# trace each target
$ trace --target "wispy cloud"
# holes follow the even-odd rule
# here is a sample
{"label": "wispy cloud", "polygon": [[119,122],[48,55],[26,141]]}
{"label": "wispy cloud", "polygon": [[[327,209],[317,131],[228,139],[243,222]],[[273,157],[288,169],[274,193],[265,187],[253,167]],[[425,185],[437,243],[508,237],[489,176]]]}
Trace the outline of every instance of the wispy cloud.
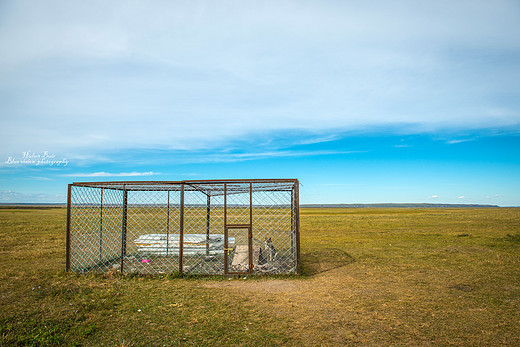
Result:
{"label": "wispy cloud", "polygon": [[453,140],[449,140],[445,142],[448,144],[456,144],[465,142],[474,141],[474,139],[455,139]]}
{"label": "wispy cloud", "polygon": [[340,136],[335,134],[330,135],[321,137],[314,137],[307,139],[302,140],[297,142],[296,144],[299,145],[315,144],[334,141],[340,138]]}
{"label": "wispy cloud", "polygon": [[464,199],[466,197],[462,196],[460,196],[456,198],[460,199]]}
{"label": "wispy cloud", "polygon": [[35,180],[37,180],[50,181],[51,179],[51,178],[43,176],[31,176],[29,177]]}
{"label": "wispy cloud", "polygon": [[160,173],[156,173],[149,171],[151,172],[139,172],[117,173],[100,172],[88,173],[77,173],[65,174],[61,176],[74,177],[127,177],[144,176],[148,176],[157,175]]}
{"label": "wispy cloud", "polygon": [[342,186],[348,187],[357,186],[357,184],[341,183],[320,183],[316,185],[323,186],[328,186],[333,187],[335,186],[340,187],[344,187]]}
{"label": "wispy cloud", "polygon": [[279,151],[256,152],[240,153],[224,153],[196,154],[194,153],[187,157],[179,159],[181,161],[189,163],[210,162],[233,162],[274,158],[283,157],[305,157],[312,156],[335,155],[362,153],[367,151],[348,151],[326,150],[304,151],[281,150]]}
{"label": "wispy cloud", "polygon": [[490,196],[488,195],[483,198],[487,199],[491,199],[495,198],[493,199],[499,198],[504,196],[502,195],[496,194],[492,196]]}

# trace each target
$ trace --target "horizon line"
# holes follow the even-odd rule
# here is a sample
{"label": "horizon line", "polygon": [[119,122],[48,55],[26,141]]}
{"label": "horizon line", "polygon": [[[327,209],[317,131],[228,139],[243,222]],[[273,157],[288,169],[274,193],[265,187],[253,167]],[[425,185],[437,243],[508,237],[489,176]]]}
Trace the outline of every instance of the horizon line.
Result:
{"label": "horizon line", "polygon": [[[515,208],[520,206],[504,206],[492,204],[469,203],[465,204],[457,203],[305,203],[298,206],[305,208],[352,208],[375,207],[404,207],[402,208],[411,207],[476,207],[499,208]],[[0,206],[49,206],[66,207],[68,203],[64,202],[0,202]]]}

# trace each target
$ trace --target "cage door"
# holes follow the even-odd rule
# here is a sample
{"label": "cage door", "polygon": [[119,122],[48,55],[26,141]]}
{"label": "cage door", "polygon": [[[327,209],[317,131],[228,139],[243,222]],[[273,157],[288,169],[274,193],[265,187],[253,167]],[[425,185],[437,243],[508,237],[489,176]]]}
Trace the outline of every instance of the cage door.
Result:
{"label": "cage door", "polygon": [[226,245],[224,254],[225,270],[225,274],[246,274],[251,273],[252,265],[252,257],[251,250],[252,246],[251,229],[250,227],[225,227],[225,245]]}

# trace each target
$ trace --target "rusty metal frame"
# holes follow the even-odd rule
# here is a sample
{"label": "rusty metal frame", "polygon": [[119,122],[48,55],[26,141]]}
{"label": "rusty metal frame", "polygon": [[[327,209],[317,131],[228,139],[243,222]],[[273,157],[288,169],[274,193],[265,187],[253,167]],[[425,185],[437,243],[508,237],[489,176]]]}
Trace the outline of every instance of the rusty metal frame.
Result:
{"label": "rusty metal frame", "polygon": [[179,246],[179,273],[182,274],[183,272],[183,261],[184,255],[183,257],[184,245],[184,199],[185,187],[183,182],[181,185],[180,210],[180,232],[179,241],[180,239]]}
{"label": "rusty metal frame", "polygon": [[250,182],[249,187],[250,188],[249,195],[249,213],[249,224],[250,224],[248,236],[248,245],[249,269],[249,273],[253,273],[253,242],[252,244],[253,236],[253,230],[252,232],[253,225],[252,212],[253,214],[252,201],[252,182]]}
{"label": "rusty metal frame", "polygon": [[[71,241],[72,187],[76,186],[96,188],[107,189],[123,191],[123,211],[121,237],[121,263],[120,272],[124,273],[124,258],[126,254],[126,241],[128,206],[128,191],[139,190],[144,190],[143,187],[160,186],[149,191],[168,190],[167,215],[167,229],[169,234],[170,191],[180,191],[179,250],[179,273],[183,275],[185,207],[185,191],[186,187],[203,193],[207,196],[206,233],[209,237],[211,203],[210,198],[212,194],[224,196],[224,219],[223,227],[225,236],[223,248],[228,249],[228,229],[241,228],[248,229],[249,268],[247,272],[233,273],[228,270],[228,252],[224,251],[224,274],[229,275],[249,273],[253,273],[253,184],[265,183],[266,187],[260,186],[260,191],[291,191],[291,236],[294,236],[294,240],[296,255],[296,274],[301,275],[300,242],[299,193],[299,181],[295,179],[222,179],[218,180],[194,180],[172,181],[123,181],[101,182],[75,182],[68,185],[67,202],[66,270],[70,272],[71,262]],[[249,193],[249,224],[227,224],[227,196],[231,194]],[[273,183],[290,184],[286,186],[282,185],[269,190],[268,184]],[[210,189],[212,185],[223,187],[214,190]],[[101,202],[101,216],[103,216],[103,202]],[[103,224],[99,232],[103,232]],[[242,183],[242,187],[236,186]]]}
{"label": "rusty metal frame", "polygon": [[224,226],[223,224],[224,232],[224,274],[228,274],[228,256],[229,258],[228,249],[229,247],[227,229],[227,185],[228,184],[224,183]]}
{"label": "rusty metal frame", "polygon": [[166,244],[166,254],[168,257],[169,249],[169,231],[170,213],[170,191],[168,191],[167,194],[167,216],[166,227],[167,231]]}
{"label": "rusty metal frame", "polygon": [[126,185],[136,184],[149,185],[166,185],[170,184],[174,185],[189,184],[191,185],[196,184],[217,184],[240,183],[295,183],[299,180],[295,179],[223,179],[219,180],[194,180],[172,181],[116,181],[84,182],[74,182],[73,185],[79,185],[83,186],[94,185],[111,185],[115,184]]}
{"label": "rusty metal frame", "polygon": [[127,245],[126,246],[127,236],[127,218],[128,196],[128,190],[127,192],[126,187],[124,184],[123,189],[123,200],[122,223],[122,228],[121,251],[121,259],[120,272],[123,273],[124,271],[124,259],[126,255]]}
{"label": "rusty metal frame", "polygon": [[294,205],[295,203],[295,208],[294,208],[296,215],[296,226],[295,224],[296,230],[295,229],[296,238],[296,270],[298,275],[301,275],[300,251],[300,229],[299,208],[299,184],[298,180],[296,180],[295,189],[294,187],[295,198]]}
{"label": "rusty metal frame", "polygon": [[103,241],[103,198],[104,188],[101,188],[100,205],[100,240],[99,251],[100,261],[102,257]]}
{"label": "rusty metal frame", "polygon": [[70,270],[70,246],[71,226],[71,206],[72,208],[71,199],[71,191],[73,184],[68,184],[67,201],[67,215],[66,236],[66,271],[69,272]]}
{"label": "rusty metal frame", "polygon": [[208,193],[207,195],[207,199],[206,214],[206,256],[209,256],[209,251],[210,233],[210,212],[211,208],[210,207],[211,201],[211,197]]}

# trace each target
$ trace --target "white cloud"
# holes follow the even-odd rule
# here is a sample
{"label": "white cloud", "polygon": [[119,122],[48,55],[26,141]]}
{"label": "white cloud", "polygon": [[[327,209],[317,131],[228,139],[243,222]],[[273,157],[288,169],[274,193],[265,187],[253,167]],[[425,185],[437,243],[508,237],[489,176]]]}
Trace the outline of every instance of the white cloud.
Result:
{"label": "white cloud", "polygon": [[432,195],[431,198],[438,198],[438,196],[436,195]]}
{"label": "white cloud", "polygon": [[115,1],[107,2],[57,1],[21,1],[0,4],[0,91],[0,114],[5,115],[0,130],[2,156],[20,152],[28,147],[68,153],[72,157],[88,151],[95,157],[106,149],[145,148],[185,149],[218,148],[225,140],[278,130],[346,130],[405,123],[408,131],[430,131],[438,129],[520,125],[520,116],[515,102],[499,97],[520,89],[515,73],[518,69],[518,58],[520,23],[517,17],[519,6],[516,1],[462,1],[440,4],[426,0],[405,4],[384,1],[368,4],[364,1],[305,3],[295,1],[281,2],[160,2],[148,3]]}
{"label": "white cloud", "polygon": [[473,139],[458,139],[454,140],[449,140],[445,142],[448,144],[456,144],[465,142],[474,141]]}
{"label": "white cloud", "polygon": [[329,135],[321,137],[314,137],[307,139],[299,141],[295,144],[301,145],[314,144],[328,142],[334,141],[339,139],[340,138],[338,135],[334,134],[333,135]]}
{"label": "white cloud", "polygon": [[498,198],[502,197],[503,195],[496,194],[492,196],[485,196],[485,199]]}
{"label": "white cloud", "polygon": [[51,178],[42,176],[30,176],[30,178],[37,180],[49,181],[52,180]]}
{"label": "white cloud", "polygon": [[456,197],[459,199],[464,199],[464,196],[458,196],[460,197]]}
{"label": "white cloud", "polygon": [[232,162],[252,160],[282,157],[303,157],[314,156],[333,155],[346,154],[361,153],[366,151],[345,151],[327,150],[301,151],[279,150],[278,151],[260,152],[236,153],[228,153],[222,152],[211,154],[201,154],[197,155],[192,153],[189,157],[177,159],[181,162],[186,163],[197,163],[220,162]]}
{"label": "white cloud", "polygon": [[149,176],[156,175],[159,173],[155,173],[150,171],[151,172],[140,172],[118,173],[97,172],[91,173],[78,173],[66,174],[62,176],[73,177],[126,177],[145,176]]}

